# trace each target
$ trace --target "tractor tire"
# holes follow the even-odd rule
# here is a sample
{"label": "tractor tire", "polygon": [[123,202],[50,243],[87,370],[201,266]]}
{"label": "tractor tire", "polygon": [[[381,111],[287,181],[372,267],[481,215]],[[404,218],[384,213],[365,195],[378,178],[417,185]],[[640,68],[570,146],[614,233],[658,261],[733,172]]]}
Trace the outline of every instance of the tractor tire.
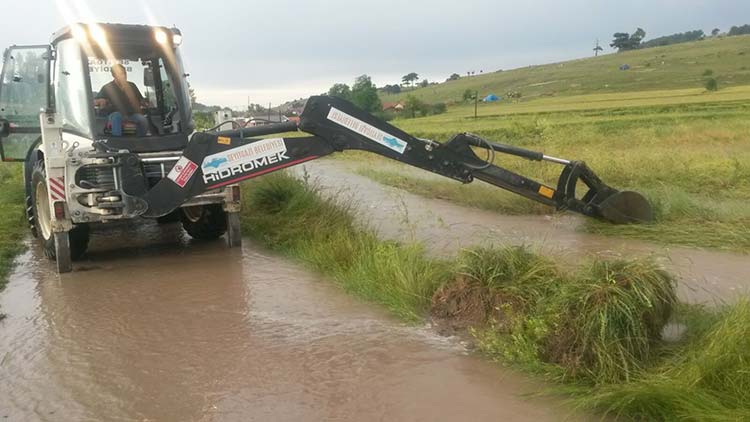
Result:
{"label": "tractor tire", "polygon": [[34,238],[38,238],[38,233],[35,221],[33,199],[33,194],[27,194],[25,203],[27,208],[25,209],[27,220],[31,233]]}
{"label": "tractor tire", "polygon": [[181,221],[181,217],[182,213],[179,209],[160,217],[155,218],[158,225],[162,225],[174,223]]}
{"label": "tractor tire", "polygon": [[[46,173],[43,161],[38,161],[33,168],[31,180],[31,212],[30,222],[33,223],[37,238],[43,249],[45,256],[54,261],[57,256],[57,250],[55,240],[55,235],[51,230],[51,219],[49,207],[49,198],[47,190]],[[89,241],[89,227],[85,224],[74,225],[73,229],[67,233],[68,237],[68,244],[70,259],[77,260],[84,254],[87,249]]]}
{"label": "tractor tire", "polygon": [[209,205],[184,207],[180,209],[180,216],[184,230],[193,238],[200,240],[211,240],[216,239],[223,235],[227,230],[227,216],[221,205],[215,204]]}

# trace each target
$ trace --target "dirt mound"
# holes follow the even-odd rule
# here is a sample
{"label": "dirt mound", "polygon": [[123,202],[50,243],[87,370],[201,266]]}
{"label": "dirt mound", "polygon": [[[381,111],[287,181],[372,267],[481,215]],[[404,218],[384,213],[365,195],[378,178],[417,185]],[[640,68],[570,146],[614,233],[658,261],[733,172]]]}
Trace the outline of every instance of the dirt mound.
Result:
{"label": "dirt mound", "polygon": [[507,314],[504,310],[509,307],[514,308],[517,302],[507,295],[500,292],[494,292],[490,289],[476,282],[472,282],[470,278],[464,275],[458,275],[456,279],[437,290],[432,299],[431,312],[432,322],[441,334],[454,334],[472,328],[485,327],[488,323],[492,322],[494,328],[502,327]]}

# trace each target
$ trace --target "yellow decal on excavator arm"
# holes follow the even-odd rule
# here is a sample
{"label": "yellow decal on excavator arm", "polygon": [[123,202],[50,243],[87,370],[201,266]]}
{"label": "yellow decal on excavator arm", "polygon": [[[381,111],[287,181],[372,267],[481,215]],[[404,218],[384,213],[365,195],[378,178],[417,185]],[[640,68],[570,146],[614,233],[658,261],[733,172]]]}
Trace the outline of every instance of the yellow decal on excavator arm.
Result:
{"label": "yellow decal on excavator arm", "polygon": [[555,191],[552,189],[543,185],[542,184],[539,188],[538,193],[541,195],[550,199],[552,199],[554,195]]}

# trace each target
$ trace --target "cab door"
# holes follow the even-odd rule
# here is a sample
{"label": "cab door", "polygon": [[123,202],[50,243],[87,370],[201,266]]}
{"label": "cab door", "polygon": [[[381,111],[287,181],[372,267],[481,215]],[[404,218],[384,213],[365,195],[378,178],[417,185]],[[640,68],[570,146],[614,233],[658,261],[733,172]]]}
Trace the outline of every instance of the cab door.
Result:
{"label": "cab door", "polygon": [[49,45],[42,46],[12,46],[5,51],[3,58],[3,67],[0,76],[0,119],[7,120],[10,124],[10,133],[5,137],[0,139],[0,155],[3,161],[24,161],[29,151],[41,139],[40,112],[48,107],[50,87],[50,66],[51,50]]}

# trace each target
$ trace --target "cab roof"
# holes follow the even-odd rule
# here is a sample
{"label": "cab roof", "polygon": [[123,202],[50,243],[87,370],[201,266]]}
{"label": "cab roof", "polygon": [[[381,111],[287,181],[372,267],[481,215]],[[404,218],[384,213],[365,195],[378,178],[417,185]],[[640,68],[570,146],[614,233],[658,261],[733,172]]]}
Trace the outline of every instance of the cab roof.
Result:
{"label": "cab roof", "polygon": [[108,39],[123,42],[138,44],[143,42],[150,43],[153,39],[154,30],[162,30],[166,32],[181,35],[181,31],[175,27],[170,28],[162,26],[156,26],[132,24],[104,23],[78,23],[67,26],[53,33],[50,43],[54,45],[58,42],[73,36],[73,28],[79,26],[88,32],[90,27],[97,26],[106,33]]}

